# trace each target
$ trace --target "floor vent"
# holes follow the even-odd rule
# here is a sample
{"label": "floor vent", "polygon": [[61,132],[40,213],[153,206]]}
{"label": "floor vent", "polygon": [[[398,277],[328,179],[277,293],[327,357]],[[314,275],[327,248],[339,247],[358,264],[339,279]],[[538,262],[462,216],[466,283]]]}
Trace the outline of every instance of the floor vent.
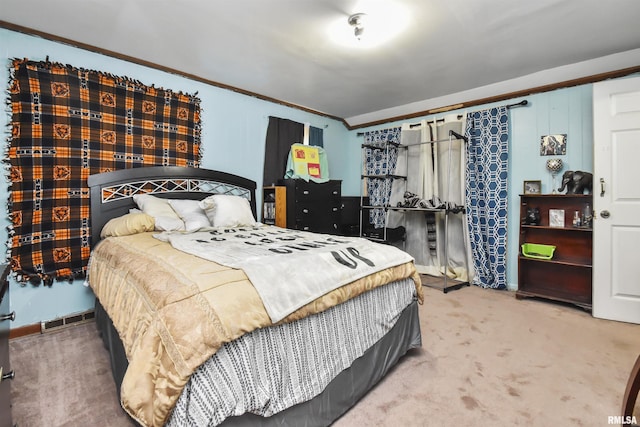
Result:
{"label": "floor vent", "polygon": [[62,329],[71,326],[89,322],[95,320],[95,312],[92,310],[81,313],[74,314],[64,317],[47,321],[41,322],[41,333],[49,332]]}

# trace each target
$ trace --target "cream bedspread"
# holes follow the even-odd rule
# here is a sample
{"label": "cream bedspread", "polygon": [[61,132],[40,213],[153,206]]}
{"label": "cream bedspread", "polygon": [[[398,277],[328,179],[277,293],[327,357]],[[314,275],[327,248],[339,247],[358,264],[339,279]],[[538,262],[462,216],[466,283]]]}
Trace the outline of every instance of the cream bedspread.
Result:
{"label": "cream bedspread", "polygon": [[[176,250],[171,245],[153,238],[153,233],[143,233],[130,236],[104,239],[93,250],[89,266],[89,284],[111,318],[123,342],[129,363],[121,388],[122,406],[132,417],[144,426],[159,426],[163,425],[192,372],[226,342],[231,341],[254,329],[273,325],[257,293],[243,271],[223,266]],[[290,322],[324,310],[381,285],[404,278],[413,278],[419,300],[423,300],[421,283],[413,263],[406,263],[358,280],[333,291],[297,310],[281,322]]]}

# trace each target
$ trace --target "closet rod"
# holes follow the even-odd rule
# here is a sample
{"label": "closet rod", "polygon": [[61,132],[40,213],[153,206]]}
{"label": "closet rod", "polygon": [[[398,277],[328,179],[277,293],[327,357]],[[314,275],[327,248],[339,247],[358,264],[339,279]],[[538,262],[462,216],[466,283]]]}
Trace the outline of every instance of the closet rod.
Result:
{"label": "closet rod", "polygon": [[[517,103],[505,105],[507,109],[528,105],[528,100],[525,99]],[[410,128],[418,127],[422,125],[421,123],[414,123],[409,125]],[[444,117],[436,120],[434,121],[438,122],[443,122],[445,121]],[[362,136],[366,133],[364,132],[359,132],[358,131],[357,136]],[[457,115],[457,119],[461,119],[464,115]]]}

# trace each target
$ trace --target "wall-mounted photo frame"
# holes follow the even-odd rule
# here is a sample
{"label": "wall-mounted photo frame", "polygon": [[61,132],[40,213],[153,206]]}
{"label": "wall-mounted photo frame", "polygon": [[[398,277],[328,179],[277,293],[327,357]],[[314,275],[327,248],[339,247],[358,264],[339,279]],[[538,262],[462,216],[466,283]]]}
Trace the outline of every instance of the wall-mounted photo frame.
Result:
{"label": "wall-mounted photo frame", "polygon": [[541,137],[540,152],[540,156],[562,155],[566,155],[567,134],[556,134],[552,135],[546,135]]}
{"label": "wall-mounted photo frame", "polygon": [[541,180],[525,180],[524,182],[523,189],[523,193],[526,194],[541,194]]}

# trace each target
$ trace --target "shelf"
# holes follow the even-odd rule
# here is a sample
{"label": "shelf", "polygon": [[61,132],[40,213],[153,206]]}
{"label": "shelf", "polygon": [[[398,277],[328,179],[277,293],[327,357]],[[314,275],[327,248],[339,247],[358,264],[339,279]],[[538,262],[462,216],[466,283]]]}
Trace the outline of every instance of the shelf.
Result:
{"label": "shelf", "polygon": [[381,174],[377,175],[362,175],[361,178],[380,179],[407,179],[407,177],[405,176],[389,174]]}
{"label": "shelf", "polygon": [[447,210],[444,208],[431,208],[409,207],[404,207],[382,206],[364,205],[360,207],[363,209],[381,209],[385,210],[408,211],[412,211],[433,212],[443,212]]}
{"label": "shelf", "polygon": [[558,231],[566,231],[587,232],[592,232],[593,230],[592,228],[582,227],[559,227],[543,226],[535,225],[521,224],[522,229],[528,228],[533,229],[549,230]]}
{"label": "shelf", "polygon": [[[367,148],[379,150],[386,150],[388,146],[381,146],[370,144],[362,144],[362,148]],[[396,148],[403,146],[399,143],[395,143],[390,141],[386,141],[385,144],[388,145],[392,146]]]}
{"label": "shelf", "polygon": [[559,260],[553,259],[549,260],[526,257],[521,255],[519,257],[520,261],[533,262],[546,263],[555,264],[573,267],[586,268],[592,268],[592,265],[586,263],[574,261],[564,260]]}
{"label": "shelf", "polygon": [[[589,227],[572,227],[571,222],[574,211],[582,212],[584,207],[592,204],[592,196],[580,194],[573,195],[555,194],[534,195],[521,195],[520,218],[520,246],[526,243],[553,245],[557,247],[551,260],[531,258],[518,253],[518,290],[516,295],[519,299],[527,297],[536,297],[571,303],[584,308],[590,308],[592,303],[593,247],[593,229]],[[564,227],[550,227],[549,210],[564,210]],[[529,225],[524,223],[528,209],[539,209],[539,225]]]}

